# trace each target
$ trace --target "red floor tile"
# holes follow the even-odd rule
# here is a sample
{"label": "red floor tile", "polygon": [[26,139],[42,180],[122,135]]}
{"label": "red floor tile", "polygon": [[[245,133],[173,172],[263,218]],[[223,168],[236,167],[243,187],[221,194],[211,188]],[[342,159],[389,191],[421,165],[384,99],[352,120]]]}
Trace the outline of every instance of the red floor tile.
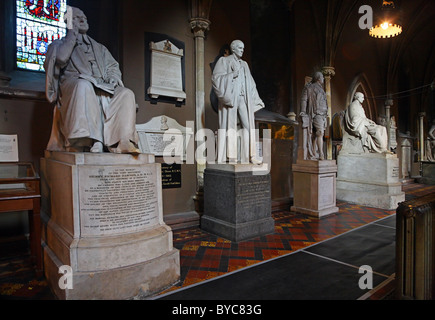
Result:
{"label": "red floor tile", "polygon": [[[275,221],[275,233],[238,243],[233,242],[205,232],[198,228],[192,228],[173,232],[174,238],[174,244],[180,251],[180,262],[182,271],[180,282],[165,292],[170,291],[222,275],[243,268],[299,250],[378,220],[395,214],[395,211],[364,207],[339,201],[336,202],[340,210],[339,213],[320,219],[309,217],[299,213],[284,210],[272,213]],[[407,199],[435,192],[435,186],[429,186],[417,184],[403,185]]]}

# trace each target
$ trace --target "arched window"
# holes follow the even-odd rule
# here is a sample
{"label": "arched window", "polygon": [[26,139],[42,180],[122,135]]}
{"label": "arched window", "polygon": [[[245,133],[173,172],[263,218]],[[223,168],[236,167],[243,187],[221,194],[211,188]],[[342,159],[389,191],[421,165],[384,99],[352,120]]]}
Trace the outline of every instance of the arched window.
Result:
{"label": "arched window", "polygon": [[355,77],[348,91],[348,94],[346,102],[346,108],[353,100],[355,92],[360,92],[364,94],[365,99],[363,105],[364,110],[367,117],[368,118],[376,122],[377,121],[378,113],[376,102],[373,98],[373,91],[371,88],[370,83],[363,72]]}
{"label": "arched window", "polygon": [[21,69],[37,71],[44,71],[43,65],[45,60],[45,55],[48,45],[53,41],[61,38],[66,35],[66,25],[63,18],[67,7],[67,0],[16,0],[16,23],[17,27],[16,34],[16,57],[17,67]]}

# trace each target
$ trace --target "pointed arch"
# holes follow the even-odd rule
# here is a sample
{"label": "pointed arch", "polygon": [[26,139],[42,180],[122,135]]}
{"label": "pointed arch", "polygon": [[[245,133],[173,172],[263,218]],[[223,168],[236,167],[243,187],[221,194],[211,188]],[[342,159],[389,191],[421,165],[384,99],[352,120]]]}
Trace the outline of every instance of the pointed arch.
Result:
{"label": "pointed arch", "polygon": [[364,73],[359,73],[354,79],[351,84],[349,88],[347,97],[346,102],[346,107],[350,105],[356,92],[360,92],[364,94],[365,100],[363,104],[363,107],[368,118],[376,122],[378,115],[377,107],[376,102],[373,98],[374,96],[370,83]]}

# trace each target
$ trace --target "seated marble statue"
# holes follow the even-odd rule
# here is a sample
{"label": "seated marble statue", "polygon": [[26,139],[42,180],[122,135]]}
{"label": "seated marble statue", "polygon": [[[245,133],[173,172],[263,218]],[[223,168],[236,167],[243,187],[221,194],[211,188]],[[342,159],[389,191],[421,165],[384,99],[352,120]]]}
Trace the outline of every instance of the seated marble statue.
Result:
{"label": "seated marble statue", "polygon": [[343,133],[343,147],[342,151],[352,153],[387,153],[388,139],[386,127],[377,124],[366,117],[362,104],[364,100],[364,95],[358,91],[354,96],[354,101],[350,104],[346,110],[343,121],[344,132]]}
{"label": "seated marble statue", "polygon": [[44,66],[46,73],[46,96],[49,102],[55,104],[52,130],[50,140],[47,147],[48,151],[91,152],[103,152],[107,150],[114,153],[141,153],[137,148],[138,136],[136,129],[136,105],[134,93],[129,89],[125,88],[121,79],[121,74],[118,63],[104,46],[98,43],[86,34],[89,28],[86,16],[80,9],[69,7],[73,11],[66,15],[72,22],[67,20],[69,26],[67,34],[64,38],[54,41],[48,48]]}

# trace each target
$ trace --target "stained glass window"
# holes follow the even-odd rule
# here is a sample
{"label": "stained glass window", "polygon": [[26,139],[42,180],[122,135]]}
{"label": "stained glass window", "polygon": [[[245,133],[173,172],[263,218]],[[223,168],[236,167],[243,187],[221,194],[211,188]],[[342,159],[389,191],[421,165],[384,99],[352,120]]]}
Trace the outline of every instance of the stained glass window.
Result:
{"label": "stained glass window", "polygon": [[44,71],[43,64],[45,60],[45,55],[48,45],[53,41],[61,38],[66,35],[66,25],[63,18],[66,11],[67,4],[65,0],[16,0],[17,14],[17,68],[38,71]]}

